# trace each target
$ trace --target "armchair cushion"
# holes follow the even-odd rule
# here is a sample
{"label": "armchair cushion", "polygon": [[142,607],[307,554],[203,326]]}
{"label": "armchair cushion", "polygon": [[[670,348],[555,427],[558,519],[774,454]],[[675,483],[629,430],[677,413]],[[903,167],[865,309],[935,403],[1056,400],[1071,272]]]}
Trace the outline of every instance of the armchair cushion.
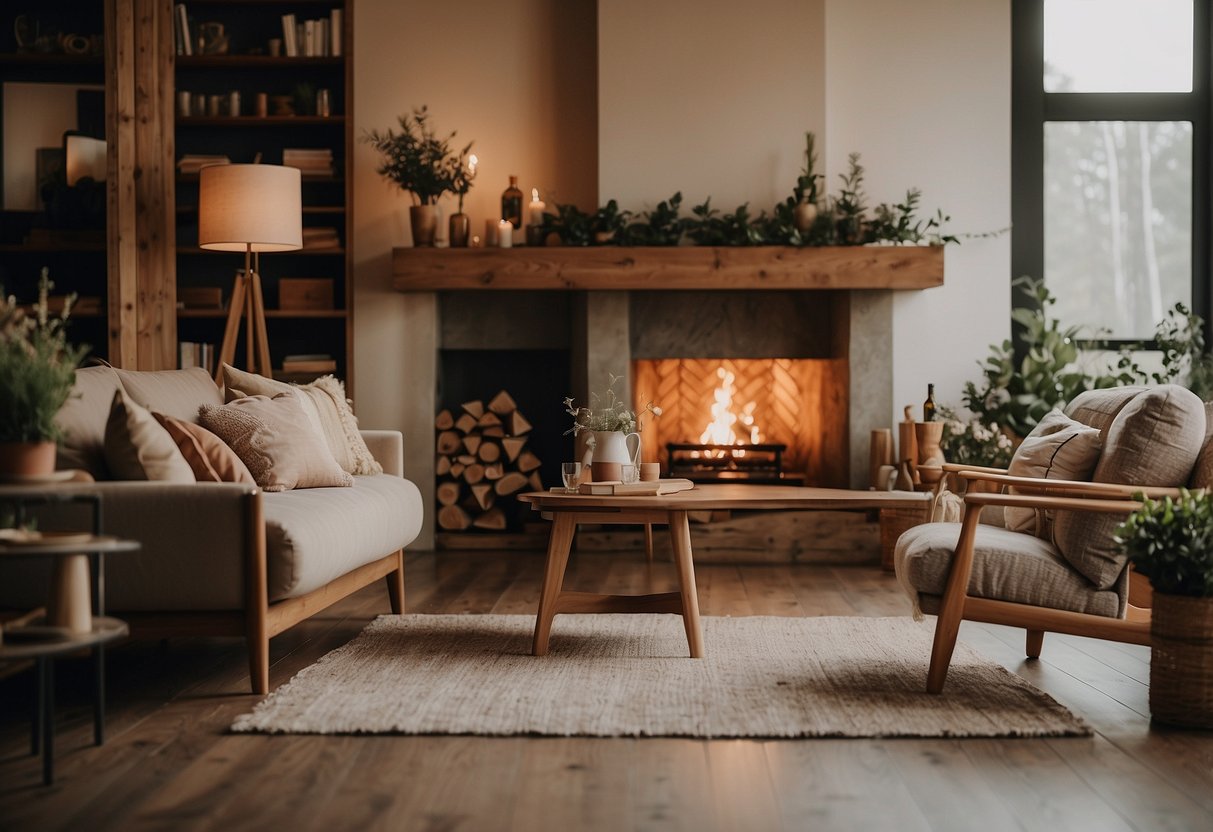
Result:
{"label": "armchair cushion", "polygon": [[[1116,591],[1099,589],[1071,567],[1050,542],[1025,534],[979,524],[976,535],[973,566],[967,594],[990,599],[1113,617],[1118,617],[1122,609],[1122,598]],[[960,523],[932,523],[914,527],[903,533],[895,546],[895,570],[904,589],[929,612],[935,610],[927,598],[943,595],[961,528]]]}
{"label": "armchair cushion", "polygon": [[1074,420],[1099,430],[1102,439],[1106,440],[1107,432],[1119,414],[1129,402],[1148,389],[1140,386],[1126,386],[1128,387],[1107,388],[1087,391],[1074,398],[1065,409],[1065,414]]}
{"label": "armchair cushion", "polygon": [[1213,440],[1213,402],[1205,402],[1206,431],[1203,444],[1189,480],[1189,488],[1213,488]]}
{"label": "armchair cushion", "polygon": [[[1083,481],[1089,478],[1099,458],[1101,447],[1099,430],[1071,419],[1056,408],[1045,416],[1016,450],[1007,471],[1008,475],[1046,479]],[[1006,507],[1004,513],[1006,529],[1032,534],[1046,539],[1050,538],[1052,517],[1042,510],[1018,507]]]}
{"label": "armchair cushion", "polygon": [[[1104,449],[1093,476],[1095,482],[1177,487],[1188,481],[1205,436],[1204,405],[1194,393],[1177,385],[1164,385],[1134,395],[1119,411],[1106,432]],[[1054,539],[1063,557],[1101,590],[1109,589],[1117,582],[1127,563],[1127,557],[1113,539],[1114,531],[1123,518],[1108,514],[1058,511],[1054,526]],[[1111,394],[1115,391],[1093,391]]]}

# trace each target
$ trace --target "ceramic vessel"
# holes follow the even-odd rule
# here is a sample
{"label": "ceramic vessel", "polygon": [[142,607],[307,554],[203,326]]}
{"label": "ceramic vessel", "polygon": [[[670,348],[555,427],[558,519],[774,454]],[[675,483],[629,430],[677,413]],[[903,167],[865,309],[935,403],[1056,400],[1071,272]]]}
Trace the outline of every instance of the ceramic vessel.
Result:
{"label": "ceramic vessel", "polygon": [[[638,433],[625,434],[621,431],[592,431],[593,439],[591,473],[594,481],[620,480],[622,473],[621,466],[625,464],[635,464],[640,451],[640,437]],[[627,441],[635,437],[635,450],[630,449]]]}
{"label": "ceramic vessel", "polygon": [[797,204],[794,211],[794,224],[798,231],[802,234],[808,233],[811,229],[817,218],[818,214],[818,209],[816,205],[806,199]]}
{"label": "ceramic vessel", "polygon": [[410,221],[414,247],[430,247],[434,246],[434,240],[437,227],[437,205],[415,205],[409,207]]}
{"label": "ceramic vessel", "polygon": [[449,233],[449,245],[453,248],[458,248],[467,247],[470,233],[470,219],[468,215],[464,213],[451,214],[448,221]]}
{"label": "ceramic vessel", "polygon": [[10,442],[0,443],[0,476],[8,475],[24,478],[50,475],[55,471],[56,443],[51,441],[42,442]]}

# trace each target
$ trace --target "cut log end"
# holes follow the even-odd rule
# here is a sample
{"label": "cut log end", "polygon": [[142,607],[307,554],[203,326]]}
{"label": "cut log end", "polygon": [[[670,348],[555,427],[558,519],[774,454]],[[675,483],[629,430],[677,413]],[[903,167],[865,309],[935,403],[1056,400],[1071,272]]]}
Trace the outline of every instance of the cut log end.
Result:
{"label": "cut log end", "polygon": [[474,527],[492,530],[504,530],[507,524],[506,517],[502,509],[498,507],[493,507],[486,511],[474,520],[472,524]]}
{"label": "cut log end", "polygon": [[440,509],[437,516],[438,525],[445,530],[461,531],[467,529],[471,523],[471,519],[465,510],[456,505],[447,505]]}

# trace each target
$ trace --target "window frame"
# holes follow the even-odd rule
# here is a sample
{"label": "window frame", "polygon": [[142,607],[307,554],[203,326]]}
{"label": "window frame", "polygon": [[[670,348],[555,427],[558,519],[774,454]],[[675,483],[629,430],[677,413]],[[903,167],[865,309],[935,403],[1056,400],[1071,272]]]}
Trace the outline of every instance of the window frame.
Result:
{"label": "window frame", "polygon": [[[1213,21],[1210,10],[1213,0],[1193,0],[1193,91],[1185,93],[1044,92],[1044,0],[1015,0],[1011,4],[1012,43],[1011,112],[1012,135],[1011,278],[1027,275],[1047,280],[1044,270],[1044,125],[1051,121],[1186,121],[1192,123],[1192,194],[1191,309],[1204,318],[1206,343],[1213,343],[1213,294],[1210,283],[1213,266],[1213,181],[1213,137],[1210,132],[1213,79]],[[1020,289],[1012,289],[1012,308],[1032,306],[1031,298]],[[1104,342],[1112,348],[1140,342],[1130,339],[1110,339]],[[1017,348],[1021,347],[1018,327],[1014,333]]]}

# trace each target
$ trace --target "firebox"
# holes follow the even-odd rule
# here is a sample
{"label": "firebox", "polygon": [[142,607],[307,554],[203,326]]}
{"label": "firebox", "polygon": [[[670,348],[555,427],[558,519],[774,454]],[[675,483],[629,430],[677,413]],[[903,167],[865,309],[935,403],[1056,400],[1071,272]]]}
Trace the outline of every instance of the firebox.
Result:
{"label": "firebox", "polygon": [[634,360],[633,383],[638,412],[650,401],[662,407],[661,417],[644,419],[641,428],[643,458],[660,461],[670,476],[685,477],[697,482],[743,482],[755,484],[805,484],[827,487],[848,486],[847,395],[848,380],[846,359],[675,359]]}

